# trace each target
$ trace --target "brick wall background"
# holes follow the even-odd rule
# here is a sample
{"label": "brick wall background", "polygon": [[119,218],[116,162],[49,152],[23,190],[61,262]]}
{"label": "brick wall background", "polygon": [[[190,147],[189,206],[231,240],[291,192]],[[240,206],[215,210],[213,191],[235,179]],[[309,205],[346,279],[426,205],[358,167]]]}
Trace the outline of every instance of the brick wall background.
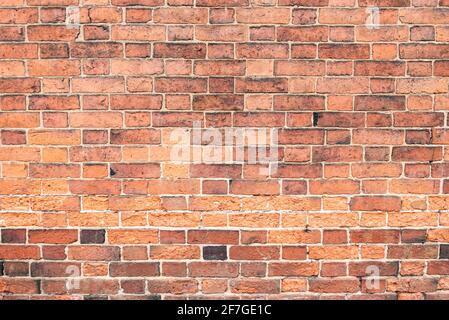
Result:
{"label": "brick wall background", "polygon": [[[286,298],[403,299],[449,298],[449,139],[448,119],[449,31],[449,0],[0,0],[0,298],[223,298]],[[195,122],[206,128],[249,128],[276,129],[280,153],[277,171],[265,163],[178,163],[170,157],[175,144],[169,138],[181,128],[189,135]],[[374,272],[379,278],[365,278]]]}

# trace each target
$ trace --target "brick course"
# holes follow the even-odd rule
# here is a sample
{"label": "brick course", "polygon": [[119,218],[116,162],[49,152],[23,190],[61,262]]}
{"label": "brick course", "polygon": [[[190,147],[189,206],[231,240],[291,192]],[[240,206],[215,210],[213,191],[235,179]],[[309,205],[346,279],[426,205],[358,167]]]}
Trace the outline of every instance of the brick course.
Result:
{"label": "brick course", "polygon": [[[76,299],[205,298],[422,299],[449,299],[449,95],[449,1],[443,0],[11,0],[1,0],[0,9],[0,299]],[[277,171],[269,165],[248,163],[249,144],[243,147],[244,160],[231,163],[196,163],[172,161],[173,135],[199,125],[224,133],[228,128],[277,130],[279,150]],[[367,285],[370,266],[379,271],[379,285],[374,289]],[[192,149],[208,143],[209,136],[190,145]],[[65,22],[73,10],[76,16],[72,25]],[[379,26],[369,25],[378,13]]]}

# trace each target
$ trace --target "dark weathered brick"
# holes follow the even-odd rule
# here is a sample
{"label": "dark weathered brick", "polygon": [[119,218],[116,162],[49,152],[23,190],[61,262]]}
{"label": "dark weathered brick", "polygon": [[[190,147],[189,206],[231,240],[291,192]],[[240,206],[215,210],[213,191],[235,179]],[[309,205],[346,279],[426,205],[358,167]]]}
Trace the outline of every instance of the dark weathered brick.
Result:
{"label": "dark weathered brick", "polygon": [[85,230],[80,230],[81,234],[80,238],[81,244],[100,244],[105,242],[105,230],[91,230],[87,229]]}
{"label": "dark weathered brick", "polygon": [[24,229],[2,229],[1,232],[1,242],[4,243],[25,243],[26,241],[26,230]]}
{"label": "dark weathered brick", "polygon": [[225,246],[207,246],[203,247],[203,258],[206,260],[226,260],[227,258],[227,247]]}

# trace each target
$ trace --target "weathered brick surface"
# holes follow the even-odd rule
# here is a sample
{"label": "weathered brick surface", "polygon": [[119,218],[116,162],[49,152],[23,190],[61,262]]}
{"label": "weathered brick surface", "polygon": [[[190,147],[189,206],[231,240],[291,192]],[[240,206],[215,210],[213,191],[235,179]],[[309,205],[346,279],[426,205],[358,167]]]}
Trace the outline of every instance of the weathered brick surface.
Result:
{"label": "weathered brick surface", "polygon": [[[449,1],[365,0],[1,0],[0,5],[0,299],[107,298],[260,298],[431,299],[448,297],[449,283],[449,22]],[[244,158],[230,163],[205,163],[172,159],[176,143],[171,137],[182,132],[191,134],[193,125],[217,129],[220,137],[227,128],[277,130],[279,150],[277,168],[263,163],[249,163],[251,143],[231,147],[232,158],[241,150]],[[202,146],[216,150],[221,146],[207,135],[192,142],[191,149]],[[374,289],[367,284],[370,267],[379,271],[379,285]],[[265,144],[273,146],[270,134]]]}

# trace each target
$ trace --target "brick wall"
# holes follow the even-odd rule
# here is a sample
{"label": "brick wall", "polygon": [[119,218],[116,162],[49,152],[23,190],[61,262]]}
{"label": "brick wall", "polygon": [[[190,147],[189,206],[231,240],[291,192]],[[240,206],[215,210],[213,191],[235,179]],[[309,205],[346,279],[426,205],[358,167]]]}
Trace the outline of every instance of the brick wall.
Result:
{"label": "brick wall", "polygon": [[[399,299],[449,298],[449,132],[447,114],[449,107],[449,0],[0,0],[0,294],[2,298],[211,298],[292,298]],[[232,153],[243,150],[244,158],[224,163],[173,159],[173,150],[179,146],[172,136],[191,137],[195,130],[207,134],[186,146],[195,153],[222,150],[220,143],[207,144],[210,137],[234,129],[259,128],[258,136],[269,135],[260,150],[278,150],[276,161],[251,162],[248,154],[262,144],[249,143],[225,145]]]}

